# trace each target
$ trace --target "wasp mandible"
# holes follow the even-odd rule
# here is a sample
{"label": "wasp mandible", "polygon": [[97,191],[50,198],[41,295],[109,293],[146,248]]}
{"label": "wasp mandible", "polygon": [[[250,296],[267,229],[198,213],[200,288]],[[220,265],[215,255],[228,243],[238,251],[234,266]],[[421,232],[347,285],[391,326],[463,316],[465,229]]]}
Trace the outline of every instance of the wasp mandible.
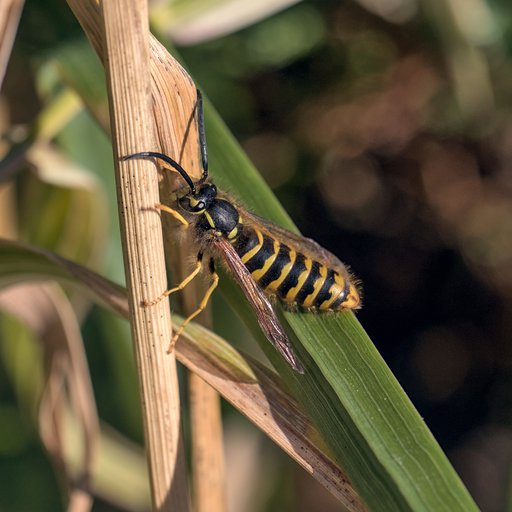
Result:
{"label": "wasp mandible", "polygon": [[203,270],[207,269],[211,277],[211,283],[197,309],[185,319],[172,338],[169,348],[170,352],[186,325],[204,310],[219,281],[214,260],[223,262],[245,294],[257,317],[260,326],[268,339],[277,349],[294,370],[303,373],[303,369],[277,316],[269,299],[276,297],[286,305],[312,311],[338,311],[358,309],[361,304],[357,281],[351,275],[344,264],[329,252],[312,240],[295,234],[247,211],[218,189],[208,176],[208,160],[201,92],[197,90],[196,111],[203,172],[202,178],[195,182],[180,164],[165,154],[149,151],[124,156],[123,160],[139,158],[156,158],[167,164],[181,175],[186,185],[175,192],[172,206],[157,204],[157,208],[171,215],[187,228],[192,227],[198,252],[195,268],[181,283],[145,304],[152,305],[185,287]]}

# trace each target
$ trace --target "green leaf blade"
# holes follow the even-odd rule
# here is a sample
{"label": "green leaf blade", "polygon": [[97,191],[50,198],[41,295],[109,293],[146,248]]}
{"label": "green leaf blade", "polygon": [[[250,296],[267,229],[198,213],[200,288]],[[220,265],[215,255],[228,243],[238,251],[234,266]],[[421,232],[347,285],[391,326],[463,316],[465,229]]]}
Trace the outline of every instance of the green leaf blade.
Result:
{"label": "green leaf blade", "polygon": [[[314,314],[302,312],[284,312],[284,316],[297,341],[294,345],[306,367],[306,375],[299,376],[289,368],[259,332],[255,322],[249,320],[253,334],[260,340],[267,355],[307,410],[333,452],[333,456],[348,473],[354,485],[371,510],[388,511],[404,510],[469,511],[478,509],[443,452],[352,312],[333,314]],[[213,176],[220,185],[227,188],[251,210],[280,225],[296,232],[293,223],[212,109],[207,105],[207,130]],[[225,286],[228,301],[247,320],[252,312],[233,286]]]}

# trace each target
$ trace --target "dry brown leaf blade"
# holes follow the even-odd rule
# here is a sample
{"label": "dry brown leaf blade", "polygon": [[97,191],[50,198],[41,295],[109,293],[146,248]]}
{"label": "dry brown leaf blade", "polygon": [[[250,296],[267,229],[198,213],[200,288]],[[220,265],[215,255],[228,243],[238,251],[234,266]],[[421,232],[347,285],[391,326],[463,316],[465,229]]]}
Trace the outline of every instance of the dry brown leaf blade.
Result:
{"label": "dry brown leaf blade", "polygon": [[243,356],[235,349],[220,338],[195,323],[185,333],[186,343],[183,339],[176,347],[178,360],[216,389],[221,395],[258,427],[350,510],[357,511],[366,510],[346,476],[328,454],[319,434],[303,412],[301,407],[292,396],[286,392],[282,381],[275,373],[248,356]]}

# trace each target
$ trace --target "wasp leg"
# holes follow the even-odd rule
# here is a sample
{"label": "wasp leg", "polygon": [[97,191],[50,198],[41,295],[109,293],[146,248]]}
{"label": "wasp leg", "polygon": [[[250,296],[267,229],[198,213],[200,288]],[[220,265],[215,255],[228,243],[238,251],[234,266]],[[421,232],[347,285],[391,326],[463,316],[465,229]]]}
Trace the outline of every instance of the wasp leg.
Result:
{"label": "wasp leg", "polygon": [[197,259],[196,266],[192,272],[180,283],[175,287],[166,291],[159,296],[155,299],[149,301],[145,300],[142,304],[147,307],[155,305],[159,303],[163,299],[178,291],[179,291],[186,287],[186,285],[192,281],[202,269],[202,253],[199,253]]}
{"label": "wasp leg", "polygon": [[171,208],[166,205],[160,203],[155,205],[156,208],[160,210],[170,214],[177,220],[187,227],[189,226],[189,222],[177,211]]}
{"label": "wasp leg", "polygon": [[190,316],[186,318],[178,329],[175,333],[166,352],[171,353],[177,340],[183,331],[187,324],[203,311],[205,309],[212,294],[218,285],[219,280],[219,276],[215,270],[213,259],[210,258],[209,263],[209,270],[211,274],[212,281],[197,309]]}

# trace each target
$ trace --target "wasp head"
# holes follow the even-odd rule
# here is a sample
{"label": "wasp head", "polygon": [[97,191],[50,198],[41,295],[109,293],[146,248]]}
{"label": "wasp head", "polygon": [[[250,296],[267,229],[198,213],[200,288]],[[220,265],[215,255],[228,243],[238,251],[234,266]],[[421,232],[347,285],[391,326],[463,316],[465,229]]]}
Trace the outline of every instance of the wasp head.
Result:
{"label": "wasp head", "polygon": [[217,187],[211,183],[203,183],[195,190],[191,191],[177,201],[184,210],[194,214],[200,214],[207,210],[216,198],[217,194]]}

